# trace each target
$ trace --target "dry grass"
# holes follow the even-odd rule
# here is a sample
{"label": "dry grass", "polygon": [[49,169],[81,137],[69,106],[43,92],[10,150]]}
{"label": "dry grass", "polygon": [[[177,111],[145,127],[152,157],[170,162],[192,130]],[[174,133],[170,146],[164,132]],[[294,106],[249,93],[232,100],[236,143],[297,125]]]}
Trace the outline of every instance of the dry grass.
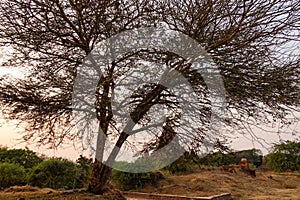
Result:
{"label": "dry grass", "polygon": [[10,188],[3,190],[5,191],[0,192],[0,199],[11,200],[16,200],[23,199],[27,200],[31,199],[48,200],[109,200],[123,199],[120,197],[120,193],[116,190],[112,191],[113,190],[110,190],[102,195],[95,195],[87,192],[83,190],[65,191],[61,190],[61,191],[48,188],[43,188],[43,189],[35,187],[29,186],[15,186]]}
{"label": "dry grass", "polygon": [[167,176],[166,179],[161,181],[159,188],[147,187],[139,191],[142,192],[151,192],[182,195],[193,196],[209,196],[224,193],[231,193],[235,200],[252,200],[256,199],[271,200],[285,199],[296,200],[300,200],[300,174],[291,173],[289,174],[284,173],[262,172],[257,172],[257,177],[253,178],[241,172],[231,173],[222,172],[219,170],[214,170],[210,171],[204,171],[187,175],[177,176]]}

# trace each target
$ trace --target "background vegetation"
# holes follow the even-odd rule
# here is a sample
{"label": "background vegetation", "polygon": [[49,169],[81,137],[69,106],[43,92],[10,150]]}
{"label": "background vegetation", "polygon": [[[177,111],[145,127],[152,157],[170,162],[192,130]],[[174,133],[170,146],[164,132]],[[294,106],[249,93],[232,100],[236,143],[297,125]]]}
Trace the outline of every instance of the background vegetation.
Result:
{"label": "background vegetation", "polygon": [[22,185],[26,184],[26,172],[24,167],[17,164],[5,163],[0,163],[0,187],[2,188],[9,187],[15,185]]}
{"label": "background vegetation", "polygon": [[[48,187],[56,189],[62,188],[66,189],[85,188],[88,186],[88,182],[91,175],[92,165],[92,160],[81,155],[75,162],[60,158],[47,158],[38,155],[34,152],[28,149],[9,149],[1,147],[0,150],[0,188],[7,188],[16,185],[24,185],[29,184],[33,186],[44,187]],[[115,166],[117,169],[113,169],[111,183],[122,190],[126,190],[142,188],[148,185],[157,186],[159,181],[164,178],[164,174],[185,174],[194,172],[204,166],[215,167],[234,164],[239,164],[241,158],[246,158],[253,167],[259,167],[262,163],[263,156],[261,151],[257,149],[246,150],[227,153],[218,152],[212,153],[200,158],[194,153],[186,153],[175,162],[159,171],[143,173],[130,173],[117,170],[118,169],[128,169],[133,166],[127,162],[116,162]],[[277,172],[292,171],[300,171],[300,142],[293,141],[287,141],[280,144],[275,144],[271,152],[266,157],[266,163],[268,168]],[[135,167],[143,168],[148,167],[152,163],[145,159],[137,159]]]}
{"label": "background vegetation", "polygon": [[267,164],[268,167],[273,170],[278,172],[289,171],[300,171],[300,142],[296,142],[288,141],[283,143],[274,145],[273,150],[266,158]]}
{"label": "background vegetation", "polygon": [[236,164],[237,166],[241,160],[241,158],[247,158],[248,162],[251,163],[257,167],[259,167],[262,163],[263,156],[261,151],[257,149],[248,149],[250,150],[245,150],[227,153],[223,153],[219,151],[208,155],[204,157],[199,159],[199,163],[203,165],[212,166],[221,166],[225,165]]}
{"label": "background vegetation", "polygon": [[70,189],[86,187],[87,186],[91,171],[91,166],[92,160],[89,159],[81,155],[75,162],[60,158],[44,158],[43,156],[39,156],[34,152],[30,150],[26,149],[8,149],[2,147],[0,150],[0,188],[5,188],[16,185],[22,185],[29,184],[33,186],[44,187],[48,187],[56,189],[61,188]]}

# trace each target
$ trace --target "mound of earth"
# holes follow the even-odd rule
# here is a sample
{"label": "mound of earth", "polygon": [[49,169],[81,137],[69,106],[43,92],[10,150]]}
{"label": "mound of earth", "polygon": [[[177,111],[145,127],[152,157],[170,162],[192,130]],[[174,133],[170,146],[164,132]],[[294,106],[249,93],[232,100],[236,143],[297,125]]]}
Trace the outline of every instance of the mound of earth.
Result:
{"label": "mound of earth", "polygon": [[176,176],[176,175],[165,176],[166,178],[160,182],[157,187],[150,186],[150,185],[142,189],[131,191],[139,192],[154,193],[180,195],[196,197],[204,197],[216,195],[224,193],[231,193],[234,199],[252,199],[277,200],[279,199],[300,200],[300,173],[279,173],[258,171],[256,178],[251,177],[241,171],[237,171],[237,173],[228,173],[217,170],[207,171],[203,170],[196,173]]}

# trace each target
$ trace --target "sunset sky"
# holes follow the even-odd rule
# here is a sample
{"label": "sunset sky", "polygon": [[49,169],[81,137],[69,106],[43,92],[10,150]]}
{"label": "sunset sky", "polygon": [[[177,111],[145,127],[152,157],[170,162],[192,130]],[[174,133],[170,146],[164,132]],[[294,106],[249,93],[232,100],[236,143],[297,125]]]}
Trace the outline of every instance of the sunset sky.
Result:
{"label": "sunset sky", "polygon": [[[49,149],[41,147],[38,148],[35,144],[27,144],[21,141],[21,136],[22,128],[17,129],[14,123],[5,124],[3,120],[0,122],[4,125],[0,129],[0,145],[9,147],[10,148],[24,148],[26,145],[30,149],[35,151],[41,154],[44,154],[51,157],[53,156],[62,157],[74,160],[82,153],[77,148],[77,150],[71,145],[63,145],[65,146],[56,150],[56,151]],[[266,149],[271,147],[267,143],[271,144],[274,143],[279,142],[280,139],[285,140],[292,140],[298,138],[299,140],[299,135],[292,136],[291,134],[285,134],[281,133],[279,137],[274,128],[274,132],[270,133],[271,132],[264,132],[256,130],[255,134],[260,137],[266,140],[267,144],[263,142],[263,146],[257,142],[253,142],[250,135],[246,135],[244,136],[240,135],[236,138],[232,140],[231,146],[233,149],[240,150],[255,148],[261,149],[265,155],[268,153],[268,149]],[[292,127],[291,131],[292,133],[292,129],[299,131],[300,126],[296,124]],[[85,152],[84,155],[88,155]]]}
{"label": "sunset sky", "polygon": [[[50,157],[61,157],[73,160],[76,160],[82,152],[79,151],[74,148],[71,144],[69,145],[65,145],[55,151],[51,149],[48,149],[44,147],[37,147],[36,144],[29,144],[25,143],[22,139],[22,129],[17,129],[13,123],[9,124],[6,124],[1,127],[0,128],[0,145],[5,146],[11,148],[24,148],[27,146],[28,148],[37,152],[40,154],[44,154]],[[84,155],[86,155],[85,152]]]}

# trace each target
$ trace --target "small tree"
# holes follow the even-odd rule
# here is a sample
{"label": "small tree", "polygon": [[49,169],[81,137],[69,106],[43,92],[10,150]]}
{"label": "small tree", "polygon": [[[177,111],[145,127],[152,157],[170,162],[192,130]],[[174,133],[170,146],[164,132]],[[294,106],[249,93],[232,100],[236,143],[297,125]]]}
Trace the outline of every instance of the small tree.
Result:
{"label": "small tree", "polygon": [[18,164],[22,166],[26,169],[29,169],[37,165],[43,161],[43,158],[40,157],[36,155],[36,153],[28,149],[12,149],[0,148],[0,162],[4,162]]}
{"label": "small tree", "polygon": [[267,163],[267,166],[273,170],[279,172],[291,170],[292,171],[299,171],[300,169],[300,142],[287,141],[280,144],[278,144],[274,145],[272,153],[268,154],[266,159]]}
{"label": "small tree", "polygon": [[26,173],[25,168],[17,164],[7,163],[0,163],[0,188],[4,188],[16,185],[22,185],[26,184]]}
{"label": "small tree", "polygon": [[44,187],[48,187],[56,189],[61,188],[65,188],[69,189],[72,188],[76,188],[78,185],[81,186],[78,182],[78,170],[75,164],[75,163],[72,162],[64,159],[55,158],[43,162],[38,165],[30,172],[28,181],[31,185],[35,186]]}

